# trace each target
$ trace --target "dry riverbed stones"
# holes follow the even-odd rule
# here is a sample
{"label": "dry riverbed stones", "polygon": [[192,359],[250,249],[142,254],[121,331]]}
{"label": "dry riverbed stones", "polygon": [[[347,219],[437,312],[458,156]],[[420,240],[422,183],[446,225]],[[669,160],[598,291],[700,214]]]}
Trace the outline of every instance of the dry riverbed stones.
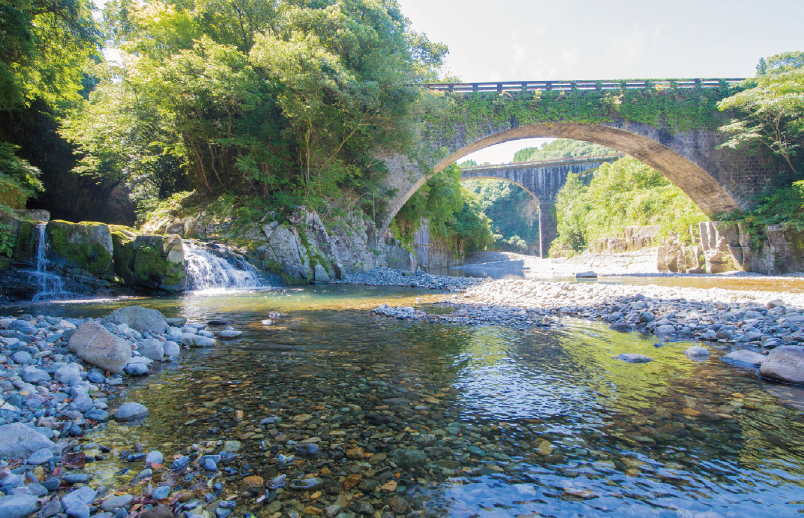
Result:
{"label": "dry riverbed stones", "polygon": [[[76,441],[89,427],[102,426],[111,418],[134,426],[148,418],[149,410],[138,402],[125,402],[109,416],[119,387],[126,385],[126,376],[147,376],[156,362],[176,361],[181,353],[179,340],[188,345],[210,347],[216,345],[212,332],[203,324],[187,324],[185,319],[166,319],[157,311],[130,305],[117,310],[101,320],[22,315],[18,317],[0,317],[0,468],[0,517],[22,517],[38,511],[45,518],[56,516],[73,518],[126,516],[135,504],[146,515],[157,513],[172,515],[169,507],[158,505],[163,489],[136,496],[122,495],[109,499],[85,485],[93,478],[81,470],[87,462],[103,458],[110,451],[97,445],[82,445]],[[160,452],[141,453],[147,467],[131,479],[146,480],[153,476],[152,467],[161,465],[163,457]],[[237,332],[230,328],[232,340]],[[89,457],[86,451],[97,451]]]}

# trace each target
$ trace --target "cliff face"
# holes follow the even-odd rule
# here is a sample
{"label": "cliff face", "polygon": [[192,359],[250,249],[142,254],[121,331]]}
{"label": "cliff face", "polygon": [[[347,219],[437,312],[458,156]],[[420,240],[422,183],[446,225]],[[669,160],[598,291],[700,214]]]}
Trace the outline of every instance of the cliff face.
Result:
{"label": "cliff face", "polygon": [[348,274],[380,267],[388,267],[409,270],[416,269],[415,257],[390,236],[390,232],[380,237],[374,223],[358,212],[348,213],[324,223],[317,212],[305,208],[300,208],[284,221],[272,212],[259,222],[246,222],[230,214],[219,216],[206,210],[190,216],[165,216],[151,219],[142,226],[143,232],[158,235],[176,234],[184,238],[192,238],[218,242],[234,247],[247,257],[259,269],[283,275],[288,283],[304,283],[308,281],[327,281],[333,278],[339,279]]}
{"label": "cliff face", "polygon": [[639,250],[643,248],[657,247],[657,268],[659,272],[682,273],[703,273],[712,274],[736,271],[744,271],[772,275],[804,271],[804,232],[784,224],[768,226],[759,232],[749,232],[748,226],[741,222],[716,222],[708,221],[689,228],[692,244],[683,244],[677,235],[671,235],[661,243],[657,239],[659,226],[637,227],[626,227],[623,237],[609,237],[599,239],[590,246],[590,250],[597,253],[608,254]]}

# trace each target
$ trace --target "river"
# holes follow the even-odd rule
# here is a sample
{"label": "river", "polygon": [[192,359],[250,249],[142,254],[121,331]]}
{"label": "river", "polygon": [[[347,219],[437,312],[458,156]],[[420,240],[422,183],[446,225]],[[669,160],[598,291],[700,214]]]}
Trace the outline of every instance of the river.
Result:
{"label": "river", "polygon": [[[247,511],[259,516],[286,515],[341,505],[341,516],[401,505],[398,496],[413,510],[432,516],[534,516],[779,517],[804,512],[804,394],[800,388],[760,381],[753,370],[739,369],[721,362],[717,348],[707,360],[692,361],[681,354],[689,342],[673,342],[655,349],[655,340],[637,333],[617,333],[598,323],[563,318],[561,327],[523,331],[491,326],[466,327],[370,317],[369,310],[382,303],[417,306],[428,311],[445,311],[432,302],[445,297],[426,290],[345,286],[319,286],[289,289],[81,303],[52,303],[14,309],[39,314],[98,317],[117,307],[135,303],[195,322],[225,320],[245,335],[212,348],[190,350],[179,364],[164,364],[156,374],[131,382],[120,397],[145,404],[152,411],[143,425],[132,427],[110,422],[84,439],[113,449],[105,460],[86,465],[97,477],[93,484],[121,485],[138,469],[117,459],[136,443],[171,455],[195,445],[220,450],[221,441],[241,441],[238,460],[216,478],[174,481],[191,490],[221,482],[238,501],[238,517]],[[323,484],[310,491],[281,490],[259,504],[238,485],[250,474],[291,479],[315,478]],[[654,362],[632,365],[615,359],[622,352],[649,354]],[[294,444],[309,440],[319,447],[313,456],[300,455]],[[270,326],[260,323],[275,310],[288,315]],[[276,461],[295,453],[294,461]]]}

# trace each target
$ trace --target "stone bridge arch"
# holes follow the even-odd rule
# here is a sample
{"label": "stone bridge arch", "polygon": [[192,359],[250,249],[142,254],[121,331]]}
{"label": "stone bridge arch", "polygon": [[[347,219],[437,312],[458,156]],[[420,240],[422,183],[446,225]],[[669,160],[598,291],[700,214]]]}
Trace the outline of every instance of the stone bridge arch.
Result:
{"label": "stone bridge arch", "polygon": [[[515,120],[496,122],[490,118],[479,136],[470,136],[468,129],[458,124],[450,135],[442,135],[431,129],[422,134],[423,145],[431,149],[447,149],[448,156],[432,166],[432,174],[437,173],[466,155],[496,144],[530,138],[561,138],[584,141],[605,146],[629,155],[654,168],[685,192],[702,211],[711,217],[735,211],[753,208],[753,196],[766,185],[773,173],[768,157],[718,148],[725,140],[725,136],[714,128],[673,133],[667,130],[620,118],[615,118],[607,122],[592,124],[565,122],[556,122],[521,125]],[[389,171],[387,185],[396,191],[381,222],[381,228],[385,229],[402,206],[428,180],[417,164],[400,155],[384,158]]]}
{"label": "stone bridge arch", "polygon": [[612,162],[623,156],[622,154],[603,156],[592,156],[537,162],[526,162],[493,166],[473,166],[462,169],[461,181],[480,179],[489,179],[505,181],[519,186],[536,199],[538,203],[539,241],[539,255],[547,258],[550,245],[557,236],[557,220],[555,206],[557,195],[565,184],[570,173],[579,174],[598,168],[604,163]]}

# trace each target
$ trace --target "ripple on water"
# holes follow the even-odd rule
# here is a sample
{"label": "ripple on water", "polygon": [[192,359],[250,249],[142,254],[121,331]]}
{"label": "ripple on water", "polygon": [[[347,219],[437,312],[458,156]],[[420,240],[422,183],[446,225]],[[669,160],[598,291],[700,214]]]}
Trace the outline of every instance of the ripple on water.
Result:
{"label": "ripple on water", "polygon": [[[114,447],[107,460],[88,465],[106,482],[124,466],[116,456],[135,442],[170,455],[202,441],[238,440],[244,444],[227,487],[235,487],[249,471],[270,480],[284,473],[289,481],[315,477],[327,488],[356,473],[363,477],[344,494],[369,500],[378,511],[397,493],[415,507],[450,516],[600,516],[690,516],[711,511],[727,516],[786,516],[803,509],[804,463],[802,389],[760,382],[751,370],[733,368],[718,360],[723,352],[715,349],[707,361],[692,361],[683,354],[689,343],[670,343],[658,349],[642,335],[616,333],[592,322],[564,321],[566,327],[523,332],[490,326],[463,327],[370,318],[366,310],[382,302],[413,306],[421,291],[336,287],[228,296],[137,301],[164,311],[169,316],[185,316],[193,320],[228,319],[244,336],[210,350],[192,351],[180,366],[133,383],[125,397],[145,404],[152,412],[144,425],[134,428],[111,424],[88,439]],[[281,505],[330,505],[342,489],[325,490],[313,502],[311,490],[279,493]],[[626,352],[651,356],[651,363],[631,364],[615,359]],[[293,444],[318,438],[316,452],[300,456]],[[270,330],[260,323],[273,311],[287,313]],[[108,312],[110,307],[72,308],[84,315]],[[280,467],[275,461],[279,454],[296,458]],[[244,510],[258,510],[252,499],[243,497]]]}

